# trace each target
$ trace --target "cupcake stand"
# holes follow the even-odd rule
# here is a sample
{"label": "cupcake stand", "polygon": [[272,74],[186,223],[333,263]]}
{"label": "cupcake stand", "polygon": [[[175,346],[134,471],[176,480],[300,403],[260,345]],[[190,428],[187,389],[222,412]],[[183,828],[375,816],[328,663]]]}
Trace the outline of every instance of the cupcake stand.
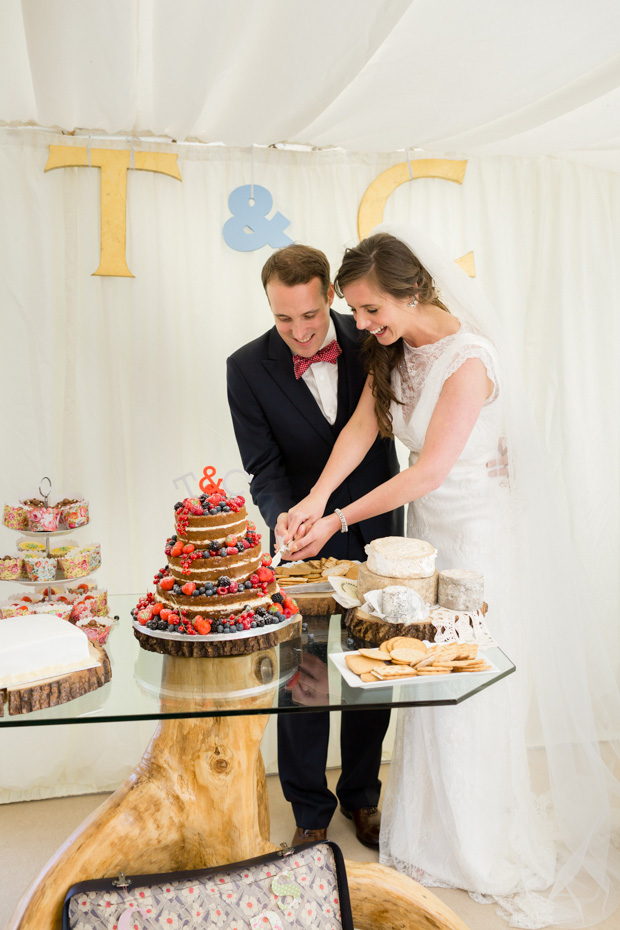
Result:
{"label": "cupcake stand", "polygon": [[[77,670],[56,678],[44,679],[18,686],[7,688],[0,687],[0,713],[17,714],[24,714],[65,703],[99,688],[111,680],[111,668],[109,658],[103,646],[91,640],[89,646],[94,665],[90,668]],[[10,583],[32,587],[46,587],[52,585],[65,589],[80,583],[93,572],[98,570],[98,566],[82,575],[70,578],[59,575],[57,570],[55,578],[36,580],[20,577],[2,580]],[[89,523],[85,523],[74,528],[49,531],[31,531],[10,527],[6,528],[30,538],[40,540],[45,538],[45,556],[51,558],[50,541],[73,533]],[[45,477],[41,483],[49,481],[49,487],[46,494],[39,486],[39,491],[47,506],[51,489],[51,481]]]}

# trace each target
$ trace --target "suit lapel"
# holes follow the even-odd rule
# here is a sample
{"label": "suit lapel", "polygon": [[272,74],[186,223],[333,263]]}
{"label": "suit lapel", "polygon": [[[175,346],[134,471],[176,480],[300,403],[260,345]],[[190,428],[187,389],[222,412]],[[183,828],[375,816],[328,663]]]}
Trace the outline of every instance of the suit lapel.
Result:
{"label": "suit lapel", "polygon": [[[285,395],[296,408],[302,419],[326,441],[332,445],[334,438],[331,426],[322,413],[306,384],[302,378],[296,379],[294,373],[291,352],[274,327],[269,334],[269,358],[261,360],[264,368],[282,390]],[[339,386],[340,384],[340,369],[339,371]]]}

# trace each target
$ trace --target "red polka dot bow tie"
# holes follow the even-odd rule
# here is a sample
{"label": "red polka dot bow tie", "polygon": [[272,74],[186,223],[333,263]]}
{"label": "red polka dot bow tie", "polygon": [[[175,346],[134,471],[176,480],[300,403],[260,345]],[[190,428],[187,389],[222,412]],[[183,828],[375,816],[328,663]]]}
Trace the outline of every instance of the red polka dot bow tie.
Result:
{"label": "red polka dot bow tie", "polygon": [[297,355],[293,355],[294,370],[296,379],[299,379],[310,366],[317,362],[327,362],[336,364],[338,357],[343,351],[335,339],[310,357],[304,357]]}

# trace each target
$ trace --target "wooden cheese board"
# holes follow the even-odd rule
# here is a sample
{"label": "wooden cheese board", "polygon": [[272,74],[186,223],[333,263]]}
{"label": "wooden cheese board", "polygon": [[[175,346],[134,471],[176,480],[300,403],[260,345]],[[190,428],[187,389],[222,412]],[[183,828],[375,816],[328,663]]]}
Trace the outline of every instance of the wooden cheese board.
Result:
{"label": "wooden cheese board", "polygon": [[111,680],[112,671],[109,659],[104,647],[89,640],[89,647],[92,657],[98,664],[93,667],[72,672],[57,677],[39,680],[14,686],[0,688],[0,716],[25,714],[68,702],[96,690]]}

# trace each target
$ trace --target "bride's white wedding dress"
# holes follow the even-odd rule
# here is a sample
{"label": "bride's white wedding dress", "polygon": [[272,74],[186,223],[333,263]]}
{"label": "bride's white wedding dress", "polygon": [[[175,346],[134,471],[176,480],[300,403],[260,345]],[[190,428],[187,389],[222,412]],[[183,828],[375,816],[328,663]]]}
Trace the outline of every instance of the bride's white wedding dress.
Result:
{"label": "bride's white wedding dress", "polygon": [[486,463],[498,455],[498,442],[502,434],[502,382],[492,342],[463,322],[458,333],[417,349],[407,346],[400,370],[393,373],[392,384],[403,405],[392,404],[393,432],[410,449],[410,464],[414,464],[423,446],[428,424],[445,381],[470,357],[481,358],[494,387],[456,464],[438,489],[409,505],[406,535],[430,541],[438,550],[437,568],[470,568],[484,573],[488,631],[518,666],[516,673],[456,706],[400,710],[383,811],[381,834],[381,862],[391,865],[425,885],[462,888],[480,900],[488,894],[505,909],[504,915],[520,927],[539,927],[548,924],[548,903],[536,893],[553,883],[556,862],[550,826],[537,808],[530,784],[523,733],[526,703],[525,662],[519,635],[520,618],[513,594],[519,573],[509,566],[510,548],[505,519],[510,491],[505,482],[489,476]]}

